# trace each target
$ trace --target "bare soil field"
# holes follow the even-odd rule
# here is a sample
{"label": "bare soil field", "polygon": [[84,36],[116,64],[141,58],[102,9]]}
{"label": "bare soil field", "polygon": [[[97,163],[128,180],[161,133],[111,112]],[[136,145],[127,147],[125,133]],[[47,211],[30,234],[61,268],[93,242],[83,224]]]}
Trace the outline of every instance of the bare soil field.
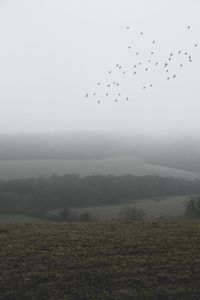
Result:
{"label": "bare soil field", "polygon": [[120,222],[78,223],[64,223],[18,224],[0,224],[0,300],[58,300],[83,300],[87,299],[96,300],[115,300],[130,299],[153,300],[178,299],[183,300],[200,299],[200,221],[182,221],[170,222],[160,221],[158,222],[144,222],[124,223]]}

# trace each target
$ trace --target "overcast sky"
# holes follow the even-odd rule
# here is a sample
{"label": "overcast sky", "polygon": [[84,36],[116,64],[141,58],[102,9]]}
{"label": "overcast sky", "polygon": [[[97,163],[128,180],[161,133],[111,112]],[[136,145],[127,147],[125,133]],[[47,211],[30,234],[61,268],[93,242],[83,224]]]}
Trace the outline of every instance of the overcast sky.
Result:
{"label": "overcast sky", "polygon": [[[0,133],[53,131],[60,130],[85,129],[116,130],[144,132],[198,132],[200,127],[199,113],[200,109],[200,22],[199,16],[200,4],[199,0],[170,0],[166,1],[154,0],[47,0],[0,0]],[[179,61],[177,56],[177,66],[173,66],[172,72],[177,75],[177,79],[167,81],[164,72],[154,67],[148,74],[143,72],[136,78],[129,74],[129,69],[140,60],[146,63],[152,47],[153,39],[157,40],[154,46],[156,60],[163,63],[171,52],[176,53],[179,49],[186,51],[192,55],[192,63],[186,63],[186,60]],[[122,101],[114,102],[116,90],[106,97],[106,85],[114,80],[119,81],[121,85],[118,91],[122,93]],[[124,77],[118,73],[113,71],[117,63],[121,64],[127,72]],[[86,99],[85,94],[95,92],[97,96]],[[153,83],[153,88],[142,89],[142,85],[148,85]],[[135,54],[136,48],[140,53],[141,57],[137,58]],[[99,80],[102,84],[101,88],[96,85]],[[183,69],[177,68],[183,61]],[[125,101],[123,97],[129,96],[129,101]],[[97,104],[97,99],[101,100],[101,104]],[[199,47],[194,49],[195,42]],[[108,70],[112,70],[112,74],[108,74]],[[125,26],[131,26],[128,31]],[[143,37],[138,33],[144,32]],[[128,45],[132,47],[129,52]],[[189,24],[191,29],[186,29]]]}

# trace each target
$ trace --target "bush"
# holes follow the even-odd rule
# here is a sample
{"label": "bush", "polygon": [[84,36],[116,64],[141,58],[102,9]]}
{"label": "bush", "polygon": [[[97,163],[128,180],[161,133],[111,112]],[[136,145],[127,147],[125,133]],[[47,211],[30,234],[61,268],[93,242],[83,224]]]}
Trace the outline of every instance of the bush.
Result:
{"label": "bush", "polygon": [[186,203],[185,208],[185,217],[191,219],[200,219],[200,196],[195,196],[197,197],[193,197]]}
{"label": "bush", "polygon": [[119,219],[129,221],[136,221],[143,220],[146,214],[144,211],[145,210],[134,208],[136,207],[126,207],[126,208],[119,212],[118,217],[119,215]]}
{"label": "bush", "polygon": [[91,215],[89,211],[81,213],[79,217],[79,221],[84,222],[89,222],[91,219]]}
{"label": "bush", "polygon": [[70,221],[75,221],[76,217],[75,219],[75,216],[69,208],[66,208],[62,209],[60,213],[60,218],[61,216],[62,221],[67,221],[72,222]]}
{"label": "bush", "polygon": [[56,211],[49,211],[45,212],[44,217],[46,219],[50,221],[59,222],[71,222],[76,220],[76,218],[72,211],[68,208],[63,208],[62,210]]}

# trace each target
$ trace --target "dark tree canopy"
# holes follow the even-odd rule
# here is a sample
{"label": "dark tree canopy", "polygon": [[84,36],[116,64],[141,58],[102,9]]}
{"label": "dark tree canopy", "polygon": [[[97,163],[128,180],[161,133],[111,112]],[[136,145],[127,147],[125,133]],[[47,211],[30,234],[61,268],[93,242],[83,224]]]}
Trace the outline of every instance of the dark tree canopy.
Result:
{"label": "dark tree canopy", "polygon": [[192,194],[200,194],[200,180],[192,181],[170,177],[149,176],[134,176],[130,175],[122,176],[104,176],[100,175],[84,177],[85,178],[73,174],[69,174],[64,176],[59,176],[55,175],[49,178],[36,178],[2,181],[0,183],[0,213],[22,213],[40,216],[51,210],[60,210],[66,208],[72,209],[73,208],[111,204],[126,203],[135,199],[162,196],[170,196]]}

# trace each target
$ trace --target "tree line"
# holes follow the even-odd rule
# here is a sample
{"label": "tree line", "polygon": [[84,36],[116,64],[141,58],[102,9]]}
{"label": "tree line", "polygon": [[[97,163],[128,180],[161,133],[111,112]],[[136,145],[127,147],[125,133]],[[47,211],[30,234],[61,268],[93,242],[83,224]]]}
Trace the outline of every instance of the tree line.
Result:
{"label": "tree line", "polygon": [[123,176],[104,176],[100,175],[83,177],[73,174],[69,174],[62,176],[54,175],[48,178],[35,178],[0,181],[0,214],[17,213],[29,214],[35,216],[42,216],[49,211],[64,208],[73,208],[104,205],[109,204],[117,204],[132,201],[139,198],[147,198],[163,196],[169,196],[193,194],[200,194],[200,179],[192,181],[170,177],[162,177],[154,175],[140,176],[127,175]]}

